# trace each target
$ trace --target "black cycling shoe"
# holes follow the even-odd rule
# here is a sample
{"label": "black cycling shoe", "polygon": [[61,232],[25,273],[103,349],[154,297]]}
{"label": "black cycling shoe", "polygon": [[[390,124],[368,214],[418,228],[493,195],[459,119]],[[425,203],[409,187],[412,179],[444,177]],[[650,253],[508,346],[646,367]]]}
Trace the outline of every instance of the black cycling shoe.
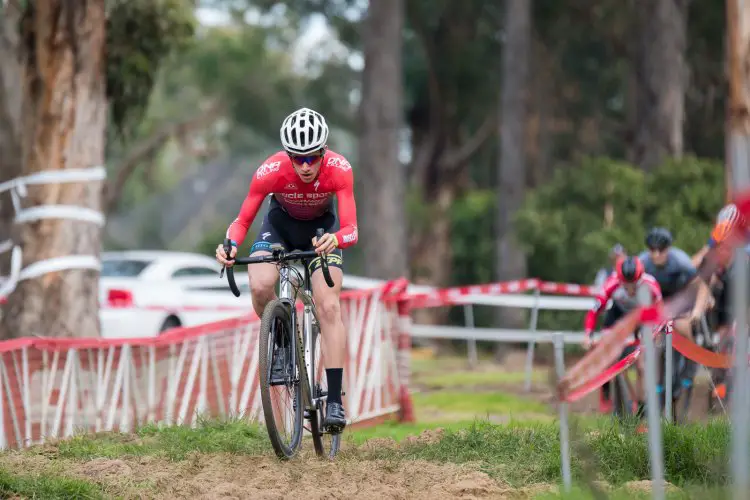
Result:
{"label": "black cycling shoe", "polygon": [[346,426],[346,422],[345,411],[341,403],[328,403],[326,407],[326,415],[323,424],[323,428],[332,433],[341,433]]}
{"label": "black cycling shoe", "polygon": [[287,352],[287,348],[281,347],[275,349],[273,356],[273,361],[271,369],[271,385],[276,385],[285,384],[287,381],[285,365],[288,361]]}

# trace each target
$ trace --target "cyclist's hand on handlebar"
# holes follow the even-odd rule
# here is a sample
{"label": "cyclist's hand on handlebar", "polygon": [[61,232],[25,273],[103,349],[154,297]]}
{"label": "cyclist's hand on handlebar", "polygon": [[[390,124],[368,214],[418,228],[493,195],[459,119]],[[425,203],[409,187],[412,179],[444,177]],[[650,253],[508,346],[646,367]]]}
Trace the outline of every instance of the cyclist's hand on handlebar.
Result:
{"label": "cyclist's hand on handlebar", "polygon": [[234,263],[234,258],[237,252],[237,246],[232,246],[230,254],[230,259],[227,259],[225,250],[222,244],[219,244],[216,249],[216,260],[222,265],[227,267],[231,267]]}
{"label": "cyclist's hand on handlebar", "polygon": [[325,233],[322,237],[319,238],[315,237],[312,239],[312,243],[315,248],[315,250],[318,254],[325,253],[327,254],[333,251],[338,247],[338,243],[337,239],[335,235],[329,233]]}
{"label": "cyclist's hand on handlebar", "polygon": [[588,350],[590,349],[592,344],[592,340],[590,334],[590,332],[586,332],[584,337],[582,346],[584,350]]}
{"label": "cyclist's hand on handlebar", "polygon": [[592,338],[594,332],[590,331],[585,331],[585,334],[583,342],[583,346],[584,350],[588,350],[596,344],[597,340],[597,339]]}

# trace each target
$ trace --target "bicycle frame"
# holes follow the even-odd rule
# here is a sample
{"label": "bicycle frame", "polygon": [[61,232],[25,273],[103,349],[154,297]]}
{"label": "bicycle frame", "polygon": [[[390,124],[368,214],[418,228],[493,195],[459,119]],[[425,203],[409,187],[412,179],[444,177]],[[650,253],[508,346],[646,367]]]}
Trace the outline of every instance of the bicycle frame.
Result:
{"label": "bicycle frame", "polygon": [[[296,293],[291,281],[290,265],[286,264],[280,266],[279,273],[280,274],[278,295],[280,299],[288,304],[290,308],[293,328],[298,334],[298,341],[301,345],[304,358],[305,374],[299,374],[307,380],[303,385],[304,399],[305,406],[311,410],[317,410],[318,401],[327,397],[313,398],[312,394],[316,383],[315,354],[312,350],[313,320],[316,320],[308,265],[307,260],[302,260],[304,271],[303,291]],[[303,304],[302,321],[302,331],[299,333],[298,322],[298,315],[296,304],[297,296],[301,299]]]}

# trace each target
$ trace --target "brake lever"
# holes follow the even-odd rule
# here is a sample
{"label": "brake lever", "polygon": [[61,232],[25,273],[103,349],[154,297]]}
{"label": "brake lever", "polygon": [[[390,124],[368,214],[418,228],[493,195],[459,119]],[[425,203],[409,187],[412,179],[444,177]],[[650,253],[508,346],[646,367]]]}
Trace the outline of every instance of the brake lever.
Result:
{"label": "brake lever", "polygon": [[[223,243],[223,248],[225,252],[225,256],[229,259],[231,254],[232,244],[231,246],[231,242],[232,241],[227,238],[226,237]],[[227,266],[222,266],[222,268],[220,272],[220,279],[222,279],[223,278],[226,267]]]}

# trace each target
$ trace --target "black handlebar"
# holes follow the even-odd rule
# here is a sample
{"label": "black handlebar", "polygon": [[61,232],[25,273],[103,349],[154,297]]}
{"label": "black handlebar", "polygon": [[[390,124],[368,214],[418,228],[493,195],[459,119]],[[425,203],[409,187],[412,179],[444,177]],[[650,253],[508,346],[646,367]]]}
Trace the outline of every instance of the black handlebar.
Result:
{"label": "black handlebar", "polygon": [[[242,257],[234,259],[234,265],[246,265],[262,263],[280,263],[300,260],[320,258],[323,275],[327,285],[333,287],[334,283],[330,274],[326,254],[319,254],[315,251],[287,252],[282,249],[274,249],[271,255],[265,255],[253,257]],[[233,267],[222,267],[220,278],[226,269],[227,279],[232,292],[237,298],[241,295],[240,291],[235,282]],[[223,243],[223,249],[228,260],[231,255],[232,245],[230,239],[226,238]],[[320,228],[315,231],[318,239],[324,234],[324,229]]]}

